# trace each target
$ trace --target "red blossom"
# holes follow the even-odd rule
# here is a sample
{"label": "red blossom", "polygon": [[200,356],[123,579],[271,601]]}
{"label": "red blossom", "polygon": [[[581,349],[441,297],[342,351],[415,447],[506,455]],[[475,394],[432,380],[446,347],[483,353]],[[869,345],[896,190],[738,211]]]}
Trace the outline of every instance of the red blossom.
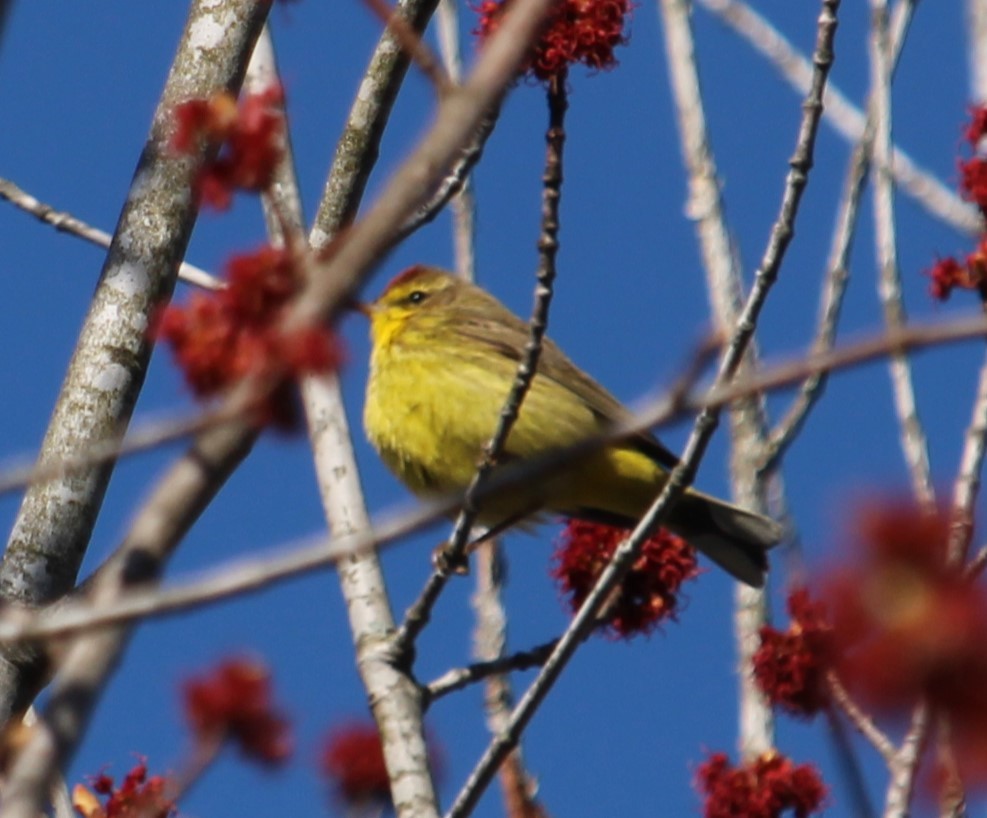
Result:
{"label": "red blossom", "polygon": [[987,106],[980,105],[970,107],[970,121],[965,130],[964,136],[972,148],[976,149],[981,141],[987,133]]}
{"label": "red blossom", "polygon": [[[72,793],[73,806],[83,818],[167,818],[176,812],[175,803],[168,796],[169,780],[162,776],[147,776],[146,760],[141,759],[127,774],[119,787],[115,786],[113,778],[103,772],[90,780],[92,790],[77,784]],[[105,796],[105,803],[101,804],[98,796]]]}
{"label": "red blossom", "polygon": [[267,764],[280,764],[291,755],[291,738],[288,723],[275,709],[272,701],[270,676],[266,667],[255,661],[235,659],[223,662],[207,676],[187,681],[184,686],[185,713],[191,728],[200,742],[215,744],[228,739],[235,741],[245,755]]}
{"label": "red blossom", "polygon": [[977,205],[982,212],[987,211],[987,160],[979,157],[975,157],[967,161],[959,160],[958,165],[960,176],[960,192],[963,199]]}
{"label": "red blossom", "polygon": [[944,301],[949,298],[954,288],[973,289],[981,283],[972,276],[970,268],[960,264],[954,257],[948,257],[944,259],[939,259],[926,273],[930,279],[929,291],[933,298],[940,301]]}
{"label": "red blossom", "polygon": [[[964,263],[952,257],[938,260],[926,273],[930,278],[930,295],[940,301],[947,299],[955,288],[977,290],[982,302],[987,303],[987,234],[982,234],[975,250],[967,256]],[[979,105],[970,108],[970,120],[965,130],[965,138],[974,154],[971,158],[957,160],[961,198],[977,205],[983,218],[987,220],[987,157],[978,152],[987,132],[987,106]]]}
{"label": "red blossom", "polygon": [[827,791],[816,768],[808,764],[796,765],[789,759],[771,750],[749,764],[733,767],[725,753],[714,753],[697,769],[696,786],[705,797],[703,815],[707,818],[775,818],[789,809],[795,818],[804,818],[821,810]]}
{"label": "red blossom", "polygon": [[[606,628],[613,635],[626,638],[638,633],[650,633],[663,619],[676,617],[678,602],[678,591],[683,582],[697,576],[698,570],[694,549],[682,538],[663,529],[645,543],[643,550],[622,583],[619,593],[607,608]],[[620,528],[570,519],[560,536],[553,557],[553,574],[573,613],[580,608],[619,544],[631,532]]]}
{"label": "red blossom", "polygon": [[828,688],[826,684],[826,674],[832,663],[832,627],[827,619],[824,604],[811,600],[805,588],[795,589],[789,597],[788,608],[792,621],[787,631],[780,631],[767,625],[760,629],[760,646],[753,656],[753,673],[759,688],[771,704],[797,717],[811,717],[828,704]]}
{"label": "red blossom", "polygon": [[[630,0],[558,0],[549,13],[539,39],[535,44],[525,70],[542,81],[564,76],[569,65],[581,63],[595,70],[612,68],[617,63],[613,48],[626,42],[624,33],[625,21],[632,7]],[[482,42],[498,29],[504,14],[511,4],[511,0],[484,0],[475,6],[479,16],[476,33]]]}
{"label": "red blossom", "polygon": [[948,560],[950,521],[946,514],[928,514],[911,505],[891,502],[873,506],[859,516],[855,528],[859,535],[857,564],[835,575],[826,584],[826,599],[833,614],[833,641],[838,646],[837,671],[849,690],[877,715],[902,718],[920,702],[925,702],[937,713],[946,717],[963,778],[987,782],[987,591]]}
{"label": "red blossom", "polygon": [[320,766],[324,775],[332,781],[339,797],[348,803],[363,803],[370,802],[386,805],[391,803],[390,782],[385,763],[379,731],[371,724],[353,722],[333,730],[325,744],[320,761]]}
{"label": "red blossom", "polygon": [[173,150],[180,153],[191,153],[202,140],[217,153],[202,169],[196,183],[196,188],[200,201],[221,210],[229,208],[234,190],[260,192],[270,185],[284,146],[283,90],[276,84],[262,92],[246,96],[238,107],[234,98],[228,92],[221,92],[208,99],[192,99],[175,107],[176,129],[171,142]]}
{"label": "red blossom", "polygon": [[[348,804],[356,806],[371,805],[381,808],[391,805],[390,779],[386,767],[380,735],[376,726],[368,721],[353,721],[333,728],[326,739],[319,760],[319,766],[322,773],[332,784],[337,796]],[[428,736],[427,749],[429,766],[434,778],[439,781],[443,777],[444,755],[440,746]]]}
{"label": "red blossom", "polygon": [[191,389],[200,398],[214,397],[241,380],[252,377],[269,384],[267,398],[257,409],[256,421],[288,429],[295,428],[298,414],[291,381],[307,373],[331,371],[341,363],[342,355],[335,335],[323,325],[303,326],[287,334],[279,327],[286,305],[298,290],[302,276],[298,257],[285,249],[265,247],[253,254],[236,256],[227,264],[228,288],[214,293],[194,293],[184,306],[172,305],[163,310],[153,325],[153,335],[169,343]]}

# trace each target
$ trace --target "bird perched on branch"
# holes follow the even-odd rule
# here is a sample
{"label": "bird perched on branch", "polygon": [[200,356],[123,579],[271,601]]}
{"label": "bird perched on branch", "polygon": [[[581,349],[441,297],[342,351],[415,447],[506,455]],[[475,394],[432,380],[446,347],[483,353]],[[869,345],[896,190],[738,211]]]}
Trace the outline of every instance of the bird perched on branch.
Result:
{"label": "bird perched on branch", "polygon": [[[370,317],[372,349],[364,415],[366,434],[387,466],[416,494],[432,496],[464,491],[470,483],[510,391],[529,336],[529,326],[483,289],[440,269],[416,265],[395,277],[374,303],[360,307]],[[548,477],[507,487],[482,500],[478,521],[496,530],[548,513],[631,528],[655,499],[678,459],[650,433],[638,433],[587,454]],[[535,376],[497,462],[506,464],[536,457],[602,434],[631,414],[610,393],[573,364],[553,342],[545,338]],[[664,523],[739,580],[761,587],[767,567],[766,551],[780,540],[783,529],[773,520],[689,488],[674,505]]]}

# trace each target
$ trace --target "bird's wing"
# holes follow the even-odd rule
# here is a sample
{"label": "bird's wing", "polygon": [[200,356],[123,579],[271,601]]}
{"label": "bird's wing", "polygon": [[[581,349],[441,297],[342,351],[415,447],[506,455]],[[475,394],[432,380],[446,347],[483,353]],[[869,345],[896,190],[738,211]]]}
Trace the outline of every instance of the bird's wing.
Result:
{"label": "bird's wing", "polygon": [[[601,430],[629,418],[631,414],[612,394],[573,364],[561,349],[546,337],[543,342],[538,367],[538,377],[547,379],[551,386],[576,396],[596,417]],[[497,304],[500,309],[492,322],[490,314],[461,314],[454,330],[469,340],[482,343],[497,352],[498,359],[516,368],[530,335],[528,324]],[[663,467],[674,468],[678,463],[678,457],[660,443],[655,436],[647,432],[641,432],[627,437],[627,444]]]}

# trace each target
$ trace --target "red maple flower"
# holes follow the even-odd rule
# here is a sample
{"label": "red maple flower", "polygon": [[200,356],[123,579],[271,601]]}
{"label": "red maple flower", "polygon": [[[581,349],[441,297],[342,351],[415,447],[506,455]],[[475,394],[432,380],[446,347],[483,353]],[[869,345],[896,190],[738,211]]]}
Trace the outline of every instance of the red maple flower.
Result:
{"label": "red maple flower", "polygon": [[970,121],[965,129],[964,136],[974,151],[987,133],[987,106],[981,105],[977,105],[970,108]]}
{"label": "red maple flower", "polygon": [[789,809],[795,818],[804,818],[821,810],[827,791],[816,768],[808,764],[796,765],[789,759],[772,750],[750,763],[733,767],[725,753],[714,753],[697,769],[696,786],[705,797],[703,815],[707,818],[776,818]]}
{"label": "red maple flower", "polygon": [[780,631],[767,625],[760,629],[760,646],[753,656],[753,673],[759,688],[771,704],[797,717],[811,717],[827,705],[829,696],[825,677],[832,664],[832,630],[822,603],[811,600],[806,589],[800,588],[792,592],[788,600],[788,609],[792,621],[787,631]]}
{"label": "red maple flower", "polygon": [[[613,49],[627,41],[624,31],[626,19],[632,7],[630,0],[558,0],[549,12],[540,36],[524,69],[538,79],[544,81],[564,76],[569,66],[581,63],[595,70],[609,69],[617,64]],[[511,4],[511,0],[483,0],[476,7],[479,17],[478,26],[474,33],[483,41],[492,35],[499,27],[504,14]]]}
{"label": "red maple flower", "polygon": [[[955,288],[977,290],[983,303],[987,303],[987,234],[982,234],[975,250],[966,257],[965,264],[952,257],[938,260],[926,273],[930,278],[930,294],[937,300],[946,300]],[[979,105],[970,108],[970,121],[965,130],[965,138],[974,154],[970,159],[958,159],[957,164],[959,176],[960,195],[964,200],[974,203],[980,211],[982,218],[987,219],[987,159],[979,149],[987,131],[987,106]]]}
{"label": "red maple flower", "polygon": [[[665,618],[675,618],[679,601],[678,592],[682,583],[699,575],[695,551],[684,539],[663,529],[646,541],[640,555],[624,579],[618,594],[607,606],[605,627],[611,635],[627,638],[638,633],[649,633]],[[552,575],[557,581],[573,612],[578,611],[618,546],[630,533],[627,529],[570,519],[558,540],[553,557]]]}
{"label": "red maple flower", "polygon": [[175,115],[177,126],[171,142],[173,150],[180,153],[191,153],[203,139],[216,153],[215,157],[206,163],[197,179],[196,188],[200,201],[221,210],[229,208],[234,190],[258,192],[266,189],[270,184],[284,148],[283,90],[276,85],[260,93],[247,95],[238,107],[232,95],[226,92],[219,93],[208,99],[193,99],[176,106]]}
{"label": "red maple flower", "polygon": [[827,584],[826,598],[833,615],[833,641],[838,646],[837,671],[849,690],[876,714],[902,718],[921,701],[927,703],[936,714],[946,717],[962,776],[969,780],[987,781],[987,591],[948,558],[950,520],[947,514],[929,514],[909,504],[891,502],[871,507],[859,517],[856,527],[860,537],[858,564],[834,576]]}
{"label": "red maple flower", "polygon": [[967,266],[961,265],[954,257],[948,257],[944,259],[939,259],[926,273],[930,279],[929,291],[933,298],[940,301],[947,300],[955,288],[972,289],[978,285]]}
{"label": "red maple flower", "polygon": [[324,775],[332,781],[338,796],[344,801],[351,804],[373,803],[385,806],[391,803],[390,779],[387,771],[379,732],[373,724],[354,722],[334,729],[327,739],[320,760],[320,766]]}
{"label": "red maple flower", "polygon": [[245,755],[261,762],[274,765],[285,761],[292,752],[289,724],[275,709],[272,701],[270,673],[260,662],[242,659],[232,659],[222,663],[207,676],[187,681],[184,686],[185,713],[191,728],[200,742],[214,745],[226,740],[234,740]]}
{"label": "red maple flower", "polygon": [[[127,774],[119,787],[115,786],[113,778],[103,772],[90,780],[91,789],[79,784],[73,789],[72,798],[74,808],[85,818],[167,818],[176,812],[176,807],[172,799],[168,796],[169,780],[162,776],[147,776],[146,759],[141,759]],[[99,796],[105,796],[105,803],[100,803]]]}
{"label": "red maple flower", "polygon": [[[326,739],[319,760],[319,766],[322,773],[332,784],[338,798],[352,806],[373,806],[379,809],[388,807],[391,803],[390,779],[387,771],[380,734],[376,726],[368,721],[352,721],[333,728]],[[433,776],[438,781],[443,777],[444,755],[440,746],[428,735],[427,748],[429,766]]]}
{"label": "red maple flower", "polygon": [[232,257],[227,266],[228,288],[212,293],[194,293],[184,306],[171,305],[162,311],[153,325],[151,334],[170,343],[176,359],[193,393],[202,398],[214,397],[241,380],[252,378],[269,383],[267,397],[256,409],[256,421],[287,429],[296,427],[298,413],[291,381],[307,373],[331,371],[341,363],[342,355],[336,336],[323,325],[301,327],[287,334],[279,327],[287,304],[301,286],[299,257],[288,250],[267,246],[252,254]]}
{"label": "red maple flower", "polygon": [[979,157],[974,157],[966,161],[959,160],[958,165],[960,176],[960,193],[963,199],[977,205],[981,212],[987,211],[987,160]]}

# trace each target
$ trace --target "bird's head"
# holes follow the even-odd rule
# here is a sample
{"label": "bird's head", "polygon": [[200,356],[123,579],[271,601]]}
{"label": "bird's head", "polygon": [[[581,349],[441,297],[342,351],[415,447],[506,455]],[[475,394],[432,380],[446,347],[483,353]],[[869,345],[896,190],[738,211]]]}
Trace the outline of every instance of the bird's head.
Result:
{"label": "bird's head", "polygon": [[388,344],[410,324],[423,328],[440,323],[447,315],[449,309],[469,286],[463,281],[452,274],[438,268],[419,265],[405,270],[393,278],[375,302],[365,306],[363,311],[370,317],[372,339],[375,346]]}

